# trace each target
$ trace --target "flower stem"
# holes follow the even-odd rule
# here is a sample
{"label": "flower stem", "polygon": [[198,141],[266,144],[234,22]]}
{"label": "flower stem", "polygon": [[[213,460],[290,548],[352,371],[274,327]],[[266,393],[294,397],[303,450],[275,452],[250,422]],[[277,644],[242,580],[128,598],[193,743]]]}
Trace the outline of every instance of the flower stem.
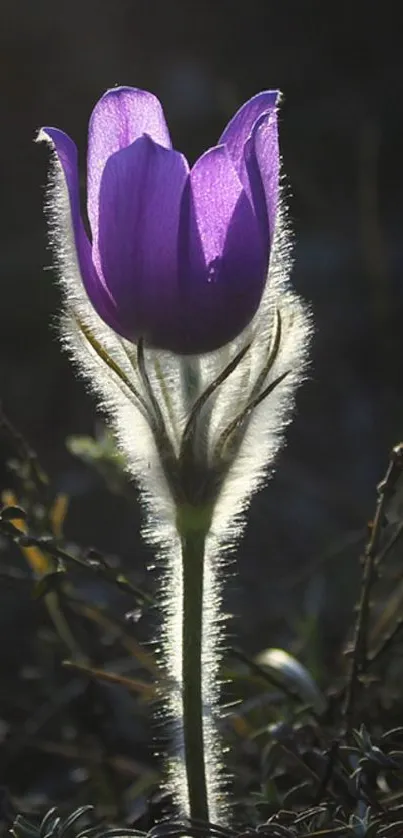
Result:
{"label": "flower stem", "polygon": [[184,754],[189,812],[189,817],[208,821],[208,802],[207,797],[205,740],[203,728],[204,717],[203,700],[203,672],[202,667],[203,623],[204,558],[206,537],[208,530],[204,514],[200,518],[187,508],[187,514],[182,514],[178,523],[178,530],[181,536],[183,585],[182,638],[182,685]]}

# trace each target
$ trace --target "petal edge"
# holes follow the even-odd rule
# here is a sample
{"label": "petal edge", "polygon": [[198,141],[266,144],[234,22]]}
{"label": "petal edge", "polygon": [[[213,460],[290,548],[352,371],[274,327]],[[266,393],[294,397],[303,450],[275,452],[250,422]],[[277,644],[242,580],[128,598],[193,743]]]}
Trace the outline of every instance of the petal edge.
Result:
{"label": "petal edge", "polygon": [[226,145],[234,165],[240,176],[242,172],[242,163],[244,148],[246,143],[252,132],[254,126],[258,119],[264,114],[268,114],[274,111],[277,107],[280,95],[279,90],[271,90],[258,93],[241,106],[232,118],[224,130],[218,143]]}
{"label": "petal edge", "polygon": [[95,105],[89,121],[87,170],[88,190],[88,214],[93,235],[97,224],[98,214],[99,191],[104,168],[109,157],[116,152],[131,145],[135,140],[144,134],[148,134],[156,142],[166,148],[171,148],[171,140],[161,104],[155,95],[137,88],[127,87],[117,87],[107,91]]}

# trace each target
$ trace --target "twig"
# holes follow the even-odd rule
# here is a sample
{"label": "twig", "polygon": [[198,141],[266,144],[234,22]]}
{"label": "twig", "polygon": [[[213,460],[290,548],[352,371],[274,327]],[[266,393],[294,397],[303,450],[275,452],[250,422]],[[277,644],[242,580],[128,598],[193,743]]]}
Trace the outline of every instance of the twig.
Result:
{"label": "twig", "polygon": [[13,442],[22,461],[27,463],[29,467],[31,476],[33,481],[40,493],[48,487],[48,478],[41,466],[37,454],[31,447],[21,432],[15,428],[10,419],[6,416],[0,402],[0,427],[3,427]]}
{"label": "twig", "polygon": [[361,677],[365,672],[369,662],[367,648],[368,623],[370,612],[370,598],[373,585],[377,577],[377,559],[382,532],[382,525],[384,521],[385,509],[389,500],[393,494],[403,467],[403,442],[392,448],[389,464],[385,477],[378,487],[378,499],[370,536],[364,555],[364,563],[361,592],[351,654],[351,662],[343,711],[346,728],[346,734],[350,732],[353,725],[358,685]]}
{"label": "twig", "polygon": [[[79,760],[86,765],[99,764],[101,758],[101,754],[99,749],[87,747],[81,750],[77,745],[64,742],[60,742],[37,737],[32,737],[29,741],[29,747],[36,750],[53,755],[61,756],[66,759]],[[146,771],[150,779],[156,782],[158,779],[158,774],[150,769],[147,766],[124,755],[117,754],[115,755],[106,757],[105,762],[113,767],[118,772],[131,778],[145,775]]]}
{"label": "twig", "polygon": [[91,551],[91,557],[85,559],[70,553],[58,546],[55,541],[47,536],[36,536],[22,533],[8,521],[4,521],[0,519],[0,532],[7,538],[22,546],[34,546],[47,553],[60,563],[70,565],[76,565],[89,572],[93,572],[105,580],[116,585],[127,594],[135,597],[137,601],[143,604],[153,604],[154,600],[150,595],[142,591],[135,586],[120,572],[115,572],[107,563],[104,557],[97,552]]}
{"label": "twig", "polygon": [[80,673],[94,680],[100,680],[109,683],[116,684],[125,688],[134,693],[139,694],[149,700],[155,697],[156,688],[154,684],[148,683],[112,672],[93,667],[70,660],[63,660],[62,666]]}

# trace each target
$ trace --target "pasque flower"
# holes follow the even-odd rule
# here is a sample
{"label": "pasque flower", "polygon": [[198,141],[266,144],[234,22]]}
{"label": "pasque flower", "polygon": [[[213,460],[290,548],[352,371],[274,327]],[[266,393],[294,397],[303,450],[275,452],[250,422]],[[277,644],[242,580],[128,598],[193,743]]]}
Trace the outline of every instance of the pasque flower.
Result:
{"label": "pasque flower", "polygon": [[279,186],[279,161],[276,107],[277,91],[261,92],[242,106],[225,129],[217,145],[205,152],[191,168],[183,155],[173,149],[161,105],[154,95],[136,88],[120,87],[108,91],[95,106],[89,125],[87,168],[88,216],[93,243],[87,237],[80,208],[76,145],[66,134],[52,127],[43,131],[53,143],[67,180],[78,262],[85,289],[97,313],[117,333],[135,343],[142,337],[147,346],[168,349],[181,354],[195,354],[216,350],[237,336],[249,324],[259,305],[265,285],[277,211]]}
{"label": "pasque flower", "polygon": [[290,286],[290,241],[279,194],[279,162],[275,92],[261,92],[242,107],[227,126],[219,142],[190,168],[182,155],[172,149],[161,107],[154,95],[130,88],[117,88],[106,93],[94,109],[90,124],[88,156],[88,217],[93,241],[89,241],[80,210],[76,146],[66,134],[48,127],[39,136],[54,149],[48,204],[52,242],[64,303],[59,329],[64,346],[100,401],[118,441],[130,474],[137,480],[148,515],[145,531],[167,571],[162,589],[164,613],[163,655],[170,688],[167,701],[175,744],[171,754],[170,786],[183,814],[218,823],[227,808],[220,786],[222,758],[216,727],[219,710],[217,682],[221,643],[220,592],[224,576],[223,551],[239,537],[250,498],[263,484],[284,439],[284,430],[291,418],[295,392],[306,370],[311,328],[309,312]]}

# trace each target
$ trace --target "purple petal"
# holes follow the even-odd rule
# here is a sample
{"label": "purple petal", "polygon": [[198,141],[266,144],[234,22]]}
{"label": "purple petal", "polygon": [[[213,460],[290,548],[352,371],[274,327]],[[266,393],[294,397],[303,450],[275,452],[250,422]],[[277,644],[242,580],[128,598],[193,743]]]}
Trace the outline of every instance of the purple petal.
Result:
{"label": "purple petal", "polygon": [[268,247],[272,244],[279,200],[280,176],[280,156],[279,152],[277,114],[275,110],[270,113],[262,115],[255,124],[251,136],[247,142],[244,151],[243,175],[241,177],[253,205]]}
{"label": "purple petal", "polygon": [[240,108],[228,124],[219,140],[219,144],[225,144],[228,150],[234,165],[240,177],[242,176],[242,163],[245,144],[250,136],[253,128],[258,119],[264,114],[272,113],[276,108],[279,96],[279,91],[264,91],[254,96]]}
{"label": "purple petal", "polygon": [[84,284],[91,301],[101,317],[114,329],[115,325],[112,302],[107,290],[103,287],[92,262],[91,247],[82,220],[80,212],[79,187],[77,157],[77,149],[75,144],[68,135],[56,128],[47,127],[42,129],[39,139],[43,138],[49,141],[55,152],[64,174],[70,206],[72,229],[79,268]]}
{"label": "purple petal", "polygon": [[143,134],[147,134],[157,143],[167,148],[171,148],[171,141],[160,101],[152,94],[132,87],[119,87],[107,91],[98,102],[91,115],[89,126],[88,149],[88,214],[92,231],[94,236],[98,221],[98,204],[100,185],[105,165],[109,157],[116,152],[127,147]]}
{"label": "purple petal", "polygon": [[142,335],[152,345],[161,345],[161,329],[169,328],[170,319],[177,311],[177,244],[181,198],[189,169],[185,158],[179,153],[156,144],[149,136],[142,136],[130,146],[116,153],[107,161],[102,179],[100,193],[99,233],[93,244],[94,263],[102,275],[115,302],[119,321],[118,332],[135,341]]}
{"label": "purple petal", "polygon": [[221,146],[209,150],[196,163],[190,173],[183,197],[179,242],[179,272],[181,292],[181,309],[177,332],[176,351],[194,353],[214,350],[222,346],[242,331],[251,319],[258,306],[266,279],[267,258],[257,220],[225,147]]}

